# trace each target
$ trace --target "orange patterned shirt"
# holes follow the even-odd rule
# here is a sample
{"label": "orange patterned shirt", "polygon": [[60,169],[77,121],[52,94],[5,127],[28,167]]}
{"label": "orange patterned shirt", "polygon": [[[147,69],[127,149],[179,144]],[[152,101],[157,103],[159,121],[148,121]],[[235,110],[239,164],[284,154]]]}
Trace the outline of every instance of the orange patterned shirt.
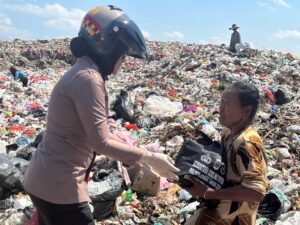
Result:
{"label": "orange patterned shirt", "polygon": [[[256,191],[265,195],[266,189],[266,180],[265,176],[266,172],[266,164],[264,158],[264,146],[260,137],[253,127],[249,127],[241,133],[241,134],[230,140],[230,130],[225,129],[222,136],[222,143],[225,147],[227,151],[227,181],[234,185],[241,185],[245,187]],[[221,200],[219,205],[214,209],[201,208],[191,217],[198,218],[192,222],[192,218],[185,224],[212,225],[255,225],[256,221],[256,216],[259,203],[257,202],[252,203],[250,202],[236,202],[228,200]]]}

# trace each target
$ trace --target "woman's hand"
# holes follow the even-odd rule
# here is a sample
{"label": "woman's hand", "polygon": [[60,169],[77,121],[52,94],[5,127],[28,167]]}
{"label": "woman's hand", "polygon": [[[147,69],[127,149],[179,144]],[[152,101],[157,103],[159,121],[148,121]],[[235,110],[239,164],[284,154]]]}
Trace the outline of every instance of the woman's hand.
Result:
{"label": "woman's hand", "polygon": [[191,176],[189,176],[185,177],[185,178],[193,183],[193,186],[189,188],[183,188],[186,190],[194,197],[202,197],[203,199],[205,192],[206,192],[208,188],[204,185],[199,182],[195,181],[197,180]]}
{"label": "woman's hand", "polygon": [[172,159],[168,156],[164,154],[160,153],[155,153],[149,152],[145,150],[143,155],[139,162],[144,166],[149,168],[149,170],[163,177],[166,177],[169,181],[173,182],[178,180],[179,179],[177,175],[176,175],[180,170],[174,166],[174,163]]}

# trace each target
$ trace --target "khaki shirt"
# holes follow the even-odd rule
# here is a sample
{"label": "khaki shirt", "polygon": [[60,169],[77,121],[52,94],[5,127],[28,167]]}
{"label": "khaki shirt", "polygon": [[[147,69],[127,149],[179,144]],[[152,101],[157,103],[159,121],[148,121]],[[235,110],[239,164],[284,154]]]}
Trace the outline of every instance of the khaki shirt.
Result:
{"label": "khaki shirt", "polygon": [[85,56],[77,60],[76,64],[65,74],[62,77],[55,86],[52,92],[49,105],[46,129],[43,139],[34,155],[26,172],[24,185],[26,191],[46,201],[58,204],[69,204],[90,201],[87,189],[87,185],[84,179],[87,169],[90,165],[94,151],[99,154],[103,154],[124,162],[128,164],[132,164],[140,159],[144,151],[136,147],[126,145],[111,138],[107,121],[108,110],[107,95],[105,89],[104,82],[101,76],[98,72],[98,67],[89,57]]}

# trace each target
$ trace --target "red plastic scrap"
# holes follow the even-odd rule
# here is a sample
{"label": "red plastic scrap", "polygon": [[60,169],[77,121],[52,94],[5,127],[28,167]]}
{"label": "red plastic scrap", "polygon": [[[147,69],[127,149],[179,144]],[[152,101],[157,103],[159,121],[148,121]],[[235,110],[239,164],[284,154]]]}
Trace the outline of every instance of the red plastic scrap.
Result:
{"label": "red plastic scrap", "polygon": [[28,110],[26,111],[30,111],[41,108],[43,107],[38,103],[30,103],[32,104],[28,104],[26,108]]}
{"label": "red plastic scrap", "polygon": [[148,83],[150,84],[148,85],[155,85],[156,83],[156,81],[152,80],[151,79]]}
{"label": "red plastic scrap", "polygon": [[30,129],[26,129],[24,132],[24,134],[28,136],[32,134],[34,132],[34,128],[28,128]]}
{"label": "red plastic scrap", "polygon": [[25,130],[25,127],[20,125],[14,125],[10,126],[7,126],[6,129],[12,131],[21,131]]}
{"label": "red plastic scrap", "polygon": [[5,75],[1,75],[0,77],[0,81],[6,81],[7,77]]}
{"label": "red plastic scrap", "polygon": [[170,90],[168,93],[169,95],[175,97],[177,94],[175,90]]}
{"label": "red plastic scrap", "polygon": [[29,76],[29,80],[32,82],[44,81],[48,80],[48,78],[44,76],[38,77],[31,76],[30,78]]}
{"label": "red plastic scrap", "polygon": [[265,87],[264,89],[263,87],[263,91],[268,100],[272,103],[275,103],[276,98],[275,97],[275,96],[272,91]]}
{"label": "red plastic scrap", "polygon": [[33,213],[33,217],[24,224],[25,225],[38,225],[38,212],[36,208],[34,206]]}
{"label": "red plastic scrap", "polygon": [[132,203],[130,205],[133,207],[131,208],[139,209],[140,207],[140,205]]}
{"label": "red plastic scrap", "polygon": [[126,128],[128,130],[134,129],[134,130],[138,131],[139,129],[136,124],[127,124],[123,127]]}
{"label": "red plastic scrap", "polygon": [[41,105],[37,103],[33,103],[31,104],[30,105],[31,109],[36,109],[41,108]]}

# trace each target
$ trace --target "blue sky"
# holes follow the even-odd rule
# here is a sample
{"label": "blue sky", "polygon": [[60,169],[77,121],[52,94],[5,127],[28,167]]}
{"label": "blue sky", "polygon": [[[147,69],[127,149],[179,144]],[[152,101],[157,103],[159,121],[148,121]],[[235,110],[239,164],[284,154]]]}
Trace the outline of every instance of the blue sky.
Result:
{"label": "blue sky", "polygon": [[228,43],[230,38],[231,33],[228,29],[233,23],[237,23],[241,27],[240,30],[243,42],[247,42],[253,44],[255,48],[274,49],[280,51],[290,51],[300,56],[300,0],[294,0],[175,0],[122,0],[110,1],[80,0],[76,1],[72,0],[57,1],[47,0],[42,1],[38,0],[0,0],[0,40],[11,40],[15,38],[26,39],[46,39],[62,37],[73,37],[77,35],[81,20],[85,13],[94,6],[106,4],[111,4],[116,5],[123,9],[139,26],[147,38],[151,40],[175,40],[185,42],[199,43],[204,44],[208,43],[217,44]]}

